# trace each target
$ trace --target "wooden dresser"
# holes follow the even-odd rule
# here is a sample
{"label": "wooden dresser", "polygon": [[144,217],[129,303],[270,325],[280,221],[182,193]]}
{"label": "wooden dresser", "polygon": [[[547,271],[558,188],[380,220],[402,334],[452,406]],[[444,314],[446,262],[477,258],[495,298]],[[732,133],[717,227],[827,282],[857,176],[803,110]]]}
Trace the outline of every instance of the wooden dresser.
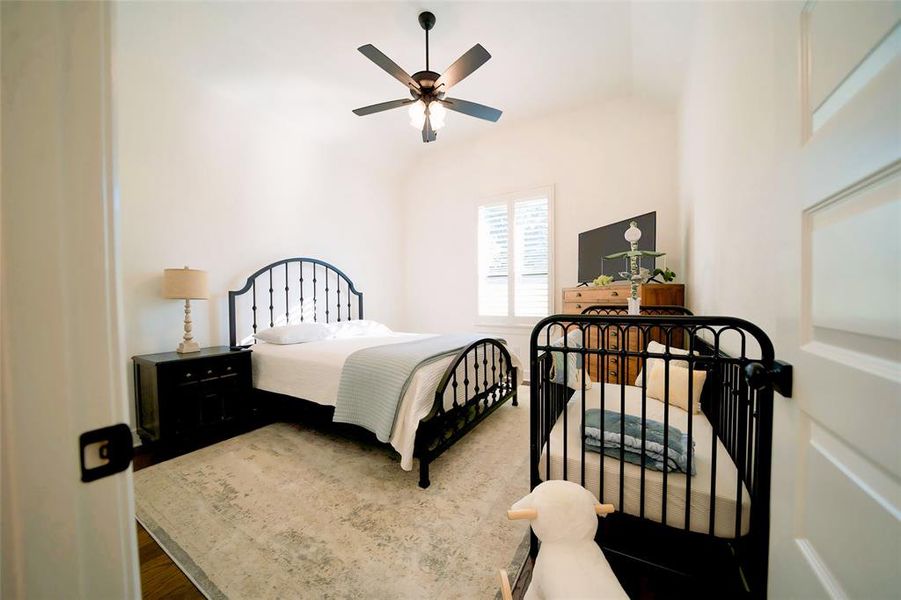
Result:
{"label": "wooden dresser", "polygon": [[[572,287],[563,289],[563,314],[580,314],[586,309],[592,306],[621,307],[625,309],[630,292],[630,285],[626,282],[615,282],[605,287]],[[602,359],[596,355],[588,358],[588,372],[593,381],[605,380],[611,383],[619,383],[622,379],[628,384],[633,384],[642,366],[642,360],[636,357],[629,358],[609,356]],[[608,350],[615,351],[621,348],[631,351],[641,351],[645,345],[642,333],[633,327],[619,330],[609,329],[604,334],[605,339],[601,340],[599,331],[588,330],[586,347],[599,348],[602,341]],[[684,284],[660,284],[652,283],[640,285],[639,294],[643,306],[659,306],[663,305],[684,306]],[[651,338],[658,337],[652,333]]]}
{"label": "wooden dresser", "polygon": [[[630,291],[630,285],[626,282],[614,282],[607,286],[601,287],[575,287],[563,289],[563,314],[580,314],[586,308],[593,305],[619,305],[626,306]],[[642,305],[669,305],[684,306],[684,284],[658,284],[652,283],[640,285],[639,290]]]}

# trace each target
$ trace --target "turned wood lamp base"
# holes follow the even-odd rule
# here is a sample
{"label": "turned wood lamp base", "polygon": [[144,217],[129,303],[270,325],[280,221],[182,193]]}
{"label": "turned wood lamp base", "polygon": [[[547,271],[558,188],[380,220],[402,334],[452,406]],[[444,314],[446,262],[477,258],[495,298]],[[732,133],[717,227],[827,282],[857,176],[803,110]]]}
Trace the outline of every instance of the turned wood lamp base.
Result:
{"label": "turned wood lamp base", "polygon": [[177,347],[176,352],[182,354],[186,354],[200,351],[200,347],[198,343],[193,340],[192,331],[192,325],[190,299],[185,299],[185,305],[184,336],[183,340]]}
{"label": "turned wood lamp base", "polygon": [[177,346],[176,352],[180,354],[186,354],[200,351],[200,346],[196,341],[190,340],[192,341],[183,341]]}

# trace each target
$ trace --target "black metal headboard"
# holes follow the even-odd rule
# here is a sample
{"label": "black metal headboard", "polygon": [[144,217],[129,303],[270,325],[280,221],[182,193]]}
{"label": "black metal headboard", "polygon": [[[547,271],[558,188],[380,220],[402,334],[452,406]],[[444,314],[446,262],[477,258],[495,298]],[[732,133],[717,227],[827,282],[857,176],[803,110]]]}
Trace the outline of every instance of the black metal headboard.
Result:
{"label": "black metal headboard", "polygon": [[318,259],[299,257],[283,259],[263,267],[251,275],[241,289],[229,292],[229,336],[231,346],[249,344],[258,329],[296,322],[324,322],[363,319],[363,294],[357,290],[345,273],[333,265]]}

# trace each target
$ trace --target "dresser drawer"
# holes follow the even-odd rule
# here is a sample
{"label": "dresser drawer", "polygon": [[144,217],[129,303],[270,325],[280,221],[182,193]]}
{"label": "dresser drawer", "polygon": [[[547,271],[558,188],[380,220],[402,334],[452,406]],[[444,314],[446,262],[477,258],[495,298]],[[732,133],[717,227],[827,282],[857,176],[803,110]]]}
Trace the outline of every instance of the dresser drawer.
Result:
{"label": "dresser drawer", "polygon": [[605,373],[605,381],[611,383],[619,383],[619,374],[621,370],[619,366],[620,362],[619,358],[608,358]]}
{"label": "dresser drawer", "polygon": [[[608,383],[634,385],[637,375],[641,368],[641,364],[640,359],[629,357],[611,357],[605,359],[603,366],[603,377],[596,371],[592,373],[590,369],[593,381],[605,381]],[[617,395],[616,402],[620,401]]]}
{"label": "dresser drawer", "polygon": [[[615,302],[611,300],[606,301],[587,299],[576,301],[565,301],[563,307],[564,314],[580,314],[586,309],[593,306],[625,307],[627,302],[625,298],[624,300]],[[617,314],[623,315],[627,313],[623,312]]]}
{"label": "dresser drawer", "polygon": [[623,349],[630,351],[639,351],[644,348],[642,331],[636,327],[608,327],[606,335],[607,341],[607,348],[612,350]]}
{"label": "dresser drawer", "polygon": [[564,302],[563,309],[563,314],[579,314],[587,307],[593,304],[589,302]]}
{"label": "dresser drawer", "polygon": [[628,286],[612,286],[610,287],[590,287],[574,289],[568,289],[564,291],[564,302],[572,302],[581,303],[587,306],[594,304],[626,304],[630,292]]}

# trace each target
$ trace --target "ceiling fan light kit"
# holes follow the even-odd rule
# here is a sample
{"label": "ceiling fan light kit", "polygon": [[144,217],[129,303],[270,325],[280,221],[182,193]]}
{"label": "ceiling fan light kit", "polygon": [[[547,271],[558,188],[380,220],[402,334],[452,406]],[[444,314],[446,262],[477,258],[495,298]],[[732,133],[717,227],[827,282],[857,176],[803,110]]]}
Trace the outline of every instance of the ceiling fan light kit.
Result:
{"label": "ceiling fan light kit", "polygon": [[423,128],[427,112],[430,118],[432,129],[437,132],[444,126],[445,122],[446,110],[440,102],[432,102],[428,105],[420,99],[411,104],[408,111],[411,126],[419,130]]}
{"label": "ceiling fan light kit", "polygon": [[408,112],[411,126],[421,130],[423,143],[428,143],[437,140],[437,131],[445,125],[446,111],[450,110],[485,120],[496,122],[503,112],[491,107],[446,96],[447,90],[468,76],[485,63],[492,56],[478,43],[458,59],[441,75],[429,69],[429,31],[435,26],[436,18],[431,12],[421,12],[418,19],[426,35],[426,69],[410,75],[370,43],[358,48],[360,52],[407,87],[412,98],[388,101],[353,110],[359,117],[409,105]]}

